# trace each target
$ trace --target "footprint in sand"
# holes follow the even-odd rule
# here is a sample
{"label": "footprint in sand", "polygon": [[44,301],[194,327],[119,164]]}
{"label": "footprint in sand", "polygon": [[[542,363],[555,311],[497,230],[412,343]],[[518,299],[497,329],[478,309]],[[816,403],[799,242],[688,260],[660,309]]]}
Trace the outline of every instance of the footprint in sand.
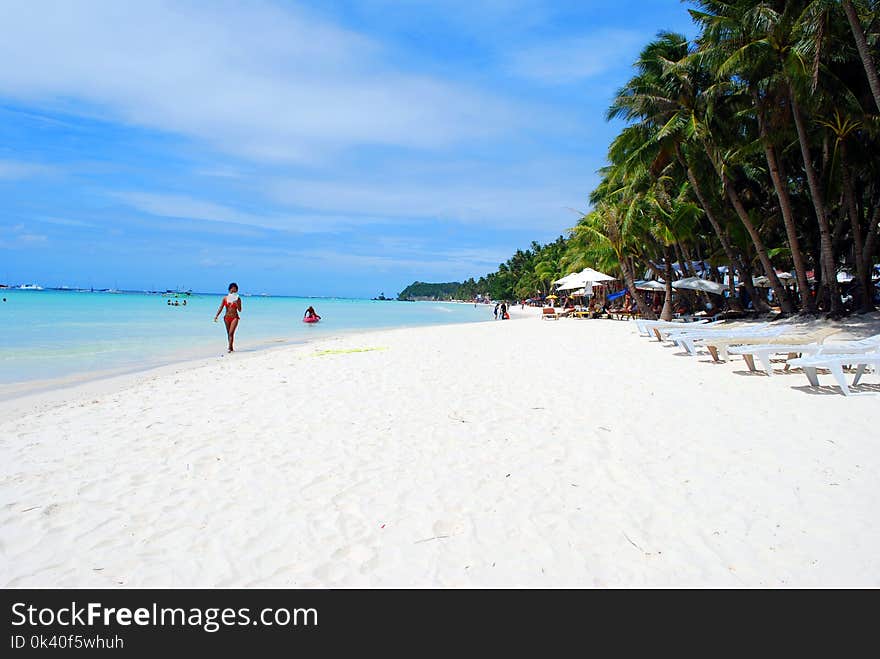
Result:
{"label": "footprint in sand", "polygon": [[52,503],[47,506],[43,509],[42,514],[47,517],[51,517],[56,515],[60,512],[62,508],[62,504],[56,503]]}

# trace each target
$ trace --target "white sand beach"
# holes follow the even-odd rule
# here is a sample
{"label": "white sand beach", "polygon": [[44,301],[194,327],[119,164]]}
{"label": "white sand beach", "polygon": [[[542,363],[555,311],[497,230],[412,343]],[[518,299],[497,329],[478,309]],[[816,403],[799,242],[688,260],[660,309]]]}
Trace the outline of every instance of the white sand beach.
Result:
{"label": "white sand beach", "polygon": [[802,373],[751,375],[740,358],[722,365],[637,336],[634,323],[607,321],[542,322],[531,316],[504,322],[363,333],[146,373],[115,384],[67,390],[49,400],[19,399],[4,403],[0,434],[2,512],[0,516],[0,582],[3,586],[176,587],[201,586],[358,587],[880,586],[880,379],[868,374],[860,395],[844,398],[834,386],[812,391]]}

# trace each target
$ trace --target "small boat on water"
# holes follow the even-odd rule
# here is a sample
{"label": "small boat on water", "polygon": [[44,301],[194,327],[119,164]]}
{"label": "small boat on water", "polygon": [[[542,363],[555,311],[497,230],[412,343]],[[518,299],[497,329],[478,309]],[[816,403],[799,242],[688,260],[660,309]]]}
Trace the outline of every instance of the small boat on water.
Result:
{"label": "small boat on water", "polygon": [[35,284],[23,284],[19,286],[18,285],[18,290],[44,290],[42,286]]}
{"label": "small boat on water", "polygon": [[169,289],[162,293],[162,297],[171,297],[175,298],[184,297],[188,297],[192,295],[192,290],[182,291],[175,291]]}

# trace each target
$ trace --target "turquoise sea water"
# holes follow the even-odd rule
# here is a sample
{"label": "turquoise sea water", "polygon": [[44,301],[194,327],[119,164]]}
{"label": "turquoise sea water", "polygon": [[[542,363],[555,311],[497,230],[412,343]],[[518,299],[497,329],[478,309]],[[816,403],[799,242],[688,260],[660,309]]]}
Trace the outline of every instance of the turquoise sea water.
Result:
{"label": "turquoise sea water", "polygon": [[[182,360],[200,358],[225,352],[226,338],[221,316],[217,324],[211,322],[223,295],[193,295],[187,298],[187,306],[167,306],[167,299],[159,295],[47,291],[0,290],[0,297],[8,300],[0,304],[0,383],[5,384],[137,369]],[[458,323],[491,320],[491,307],[460,304],[386,302],[362,300],[261,297],[244,297],[240,325],[236,335],[236,350],[244,352],[282,343],[296,343],[319,337],[359,330]],[[319,324],[309,325],[301,322],[304,310],[311,304],[323,318]]]}

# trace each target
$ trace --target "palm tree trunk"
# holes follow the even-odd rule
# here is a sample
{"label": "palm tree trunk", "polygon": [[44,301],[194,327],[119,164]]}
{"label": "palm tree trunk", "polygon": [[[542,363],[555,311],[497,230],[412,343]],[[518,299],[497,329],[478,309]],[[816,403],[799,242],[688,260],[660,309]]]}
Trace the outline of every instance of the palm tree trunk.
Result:
{"label": "palm tree trunk", "polygon": [[794,311],[787,292],[778,277],[770,259],[765,246],[756,228],[750,219],[732,182],[726,174],[722,174],[722,181],[726,192],[740,219],[751,238],[766,275],[770,282],[771,288],[779,301],[783,312],[788,315]]}
{"label": "palm tree trunk", "polygon": [[732,261],[728,263],[728,278],[729,294],[728,303],[731,311],[738,312],[744,311],[736,289],[737,288],[734,282],[734,274],[737,270],[736,264]]}
{"label": "palm tree trunk", "polygon": [[[699,276],[699,273],[693,265],[696,262],[702,262],[701,258],[694,259],[687,247],[684,243],[680,243],[680,250],[685,264],[687,264],[686,269],[683,265],[683,272],[688,273],[684,276],[692,277]],[[700,265],[702,271],[702,264],[701,266]]]}
{"label": "palm tree trunk", "polygon": [[880,109],[880,77],[870,52],[866,37],[857,13],[853,4],[852,0],[843,0],[842,4],[851,28],[857,48],[865,70],[874,99],[879,111]]}
{"label": "palm tree trunk", "polygon": [[[757,310],[759,306],[759,299],[756,294],[750,274],[746,272],[740,257],[734,249],[708,201],[703,194],[701,187],[690,165],[686,163],[686,171],[693,190],[705,214],[717,236],[730,263],[740,275],[740,279]],[[733,278],[733,271],[731,271],[731,282]]]}
{"label": "palm tree trunk", "polygon": [[[809,312],[814,312],[811,299],[805,292],[809,291],[803,255],[800,248],[790,197],[782,175],[780,165],[768,134],[763,114],[760,108],[756,108],[760,135],[774,188],[779,202],[799,289],[801,293],[804,309]],[[756,96],[755,101],[756,105],[760,102]]]}
{"label": "palm tree trunk", "polygon": [[713,158],[712,149],[708,141],[704,141],[705,152],[722,181],[723,188],[739,218],[748,232],[770,283],[771,287],[780,303],[783,313],[792,314],[792,306],[786,291],[781,283],[771,262],[765,246],[756,228],[749,217],[740,197],[734,187],[732,182],[726,173],[723,160],[717,161]]}
{"label": "palm tree trunk", "polygon": [[873,266],[872,259],[876,242],[880,236],[880,203],[875,208],[872,218],[868,226],[868,235],[865,240],[865,246],[863,252],[863,259],[870,269]]}
{"label": "palm tree trunk", "polygon": [[848,155],[846,142],[843,138],[840,142],[840,150],[841,160],[840,165],[844,198],[852,229],[854,246],[853,250],[857,276],[862,290],[860,312],[870,312],[874,309],[871,275],[871,268],[866,268],[863,251],[865,246],[863,240],[860,219],[856,204],[852,181],[848,165]]}
{"label": "palm tree trunk", "polygon": [[673,310],[672,299],[673,295],[672,280],[674,276],[673,272],[672,261],[674,251],[671,245],[664,246],[665,268],[665,272],[664,277],[666,290],[664,303],[660,318],[661,320],[668,321],[673,318]]}
{"label": "palm tree trunk", "polygon": [[641,292],[636,289],[635,283],[629,261],[627,258],[621,255],[619,258],[622,271],[627,288],[633,300],[635,300],[642,316],[647,319],[652,320],[656,317]]}
{"label": "palm tree trunk", "polygon": [[[820,238],[820,252],[825,282],[830,298],[830,310],[833,315],[839,315],[841,311],[841,299],[838,291],[835,262],[830,227],[823,194],[812,160],[808,140],[801,110],[796,98],[794,89],[790,87],[790,103],[797,130],[807,178],[812,200],[819,224]],[[809,312],[810,308],[810,296],[806,296],[804,300],[804,306]],[[802,291],[810,290],[804,287]]]}
{"label": "palm tree trunk", "polygon": [[862,257],[866,272],[866,280],[865,285],[871,293],[873,299],[873,281],[872,281],[874,262],[873,257],[876,243],[880,236],[880,203],[874,207],[876,208],[868,225],[868,233],[865,242]]}

